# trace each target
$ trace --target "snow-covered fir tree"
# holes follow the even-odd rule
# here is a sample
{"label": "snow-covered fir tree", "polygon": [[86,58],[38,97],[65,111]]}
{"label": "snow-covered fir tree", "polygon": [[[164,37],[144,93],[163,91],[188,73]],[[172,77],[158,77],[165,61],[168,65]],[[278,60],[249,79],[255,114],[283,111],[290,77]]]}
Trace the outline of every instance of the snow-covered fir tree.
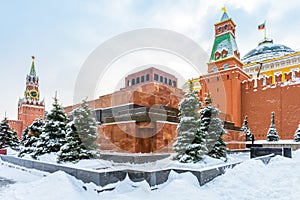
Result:
{"label": "snow-covered fir tree", "polygon": [[37,143],[37,146],[35,150],[34,157],[35,157],[48,153],[54,152],[58,152],[62,146],[66,143],[66,132],[68,120],[68,118],[65,113],[63,109],[59,103],[57,97],[56,98],[55,96],[52,110],[47,114],[45,120],[45,124],[42,128],[42,132]]}
{"label": "snow-covered fir tree", "polygon": [[58,153],[58,162],[78,162],[79,160],[92,158],[96,156],[95,153],[97,151],[94,151],[88,150],[82,142],[79,135],[74,123],[75,122],[70,122],[68,125],[66,137],[66,141],[67,141],[60,149]]}
{"label": "snow-covered fir tree", "polygon": [[86,101],[84,99],[82,105],[81,103],[81,108],[79,108],[75,109],[72,113],[74,124],[81,140],[86,149],[91,150],[96,150],[100,147],[97,144],[98,135],[97,130],[97,122],[93,115],[93,114]]}
{"label": "snow-covered fir tree", "polygon": [[42,118],[37,118],[33,123],[22,132],[22,137],[20,143],[20,151],[18,156],[21,157],[22,157],[26,154],[30,155],[35,158],[34,155],[35,155],[35,151],[37,147],[37,143],[42,132],[42,129],[44,125]]}
{"label": "snow-covered fir tree", "polygon": [[275,117],[274,112],[272,112],[271,123],[270,127],[267,134],[267,141],[279,141],[279,137],[277,131],[275,127]]}
{"label": "snow-covered fir tree", "polygon": [[200,110],[201,120],[201,126],[200,128],[205,134],[206,143],[208,151],[208,155],[214,158],[226,158],[227,153],[226,152],[226,145],[222,137],[225,133],[225,132],[222,120],[217,117],[219,113],[219,110],[212,105],[212,99],[210,95],[211,94],[208,94],[204,101],[205,101],[206,106],[202,109]]}
{"label": "snow-covered fir tree", "polygon": [[248,118],[246,115],[243,122],[243,124],[240,130],[244,132],[246,135],[246,141],[252,141],[252,137],[254,137],[254,136],[251,132],[249,127],[248,126]]}
{"label": "snow-covered fir tree", "polygon": [[297,130],[296,130],[294,135],[294,139],[296,142],[300,142],[300,125],[299,123]]}
{"label": "snow-covered fir tree", "polygon": [[200,117],[198,111],[202,104],[199,102],[197,97],[193,91],[193,86],[190,81],[190,87],[189,92],[186,93],[185,96],[179,104],[180,116],[180,122],[177,128],[178,134],[176,141],[173,146],[174,151],[176,152],[176,156],[174,158],[184,163],[193,162],[197,162],[203,159],[203,156],[207,154],[208,151],[206,147],[205,137],[204,132],[200,128]]}
{"label": "snow-covered fir tree", "polygon": [[9,147],[15,150],[18,150],[19,146],[19,142],[18,140],[16,131],[15,131],[10,128],[6,116],[3,121],[0,122],[0,149],[3,148]]}

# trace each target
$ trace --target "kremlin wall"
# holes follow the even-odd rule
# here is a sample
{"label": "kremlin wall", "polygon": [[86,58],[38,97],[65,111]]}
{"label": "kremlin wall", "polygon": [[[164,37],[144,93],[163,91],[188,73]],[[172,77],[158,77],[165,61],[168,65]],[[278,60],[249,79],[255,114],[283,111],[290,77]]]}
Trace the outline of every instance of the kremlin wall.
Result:
{"label": "kremlin wall", "polygon": [[281,139],[293,140],[295,131],[300,121],[300,71],[295,73],[294,80],[291,79],[292,75],[292,72],[286,73],[284,83],[282,80],[282,75],[271,76],[266,79],[262,78],[255,80],[247,80],[242,83],[242,116],[248,116],[248,124],[255,136],[255,140],[265,140],[270,121],[265,119],[270,119],[270,114],[273,110],[275,113],[275,125]]}
{"label": "kremlin wall", "polygon": [[[248,125],[256,140],[266,140],[266,135],[271,121],[271,112],[275,111],[275,126],[281,139],[292,139],[300,121],[300,53],[293,50],[283,45],[273,44],[273,40],[266,38],[258,44],[258,46],[241,58],[235,38],[236,25],[224,10],[220,21],[214,24],[215,36],[210,58],[207,65],[207,73],[199,77],[192,77],[188,82],[194,83],[194,90],[198,92],[199,101],[203,102],[206,95],[210,93],[213,99],[213,104],[222,112],[219,116],[223,121],[226,132],[224,139],[229,149],[246,149],[246,139],[245,134],[241,129],[244,117],[248,115]],[[184,91],[178,87],[177,78],[173,75],[155,68],[155,65],[149,68],[129,75],[125,78],[125,87],[114,93],[101,96],[97,99],[88,102],[90,107],[94,112],[99,124],[98,128],[100,148],[104,151],[143,153],[156,152],[172,152],[172,147],[177,135],[176,129],[178,122],[178,104],[184,95]],[[40,99],[37,76],[35,70],[33,57],[31,69],[26,79],[26,86],[24,97],[19,100],[18,109],[18,120],[9,120],[9,124],[17,131],[19,138],[23,129],[39,116],[44,117],[45,102]],[[65,108],[66,113],[71,113],[78,105],[72,105]]]}

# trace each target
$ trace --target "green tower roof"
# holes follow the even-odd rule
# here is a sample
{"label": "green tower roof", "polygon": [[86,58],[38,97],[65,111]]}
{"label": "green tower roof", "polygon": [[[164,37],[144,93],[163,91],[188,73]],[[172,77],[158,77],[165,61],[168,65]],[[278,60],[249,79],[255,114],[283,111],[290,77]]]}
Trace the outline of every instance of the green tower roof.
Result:
{"label": "green tower roof", "polygon": [[228,51],[227,52],[226,58],[234,55],[234,51],[238,51],[238,50],[235,38],[234,37],[230,32],[229,34],[229,32],[222,35],[217,36],[214,41],[213,47],[211,52],[210,61],[215,61],[215,53],[217,52],[221,53],[224,50]]}
{"label": "green tower roof", "polygon": [[35,57],[33,55],[32,58],[32,63],[30,71],[30,74],[28,75],[32,76],[36,76],[36,74],[34,62]]}

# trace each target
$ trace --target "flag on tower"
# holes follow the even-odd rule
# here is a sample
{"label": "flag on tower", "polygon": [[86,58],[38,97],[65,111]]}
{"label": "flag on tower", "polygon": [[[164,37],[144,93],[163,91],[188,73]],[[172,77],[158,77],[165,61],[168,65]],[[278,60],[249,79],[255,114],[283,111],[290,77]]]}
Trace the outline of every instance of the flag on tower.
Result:
{"label": "flag on tower", "polygon": [[265,22],[259,25],[258,26],[258,30],[262,30],[265,29]]}

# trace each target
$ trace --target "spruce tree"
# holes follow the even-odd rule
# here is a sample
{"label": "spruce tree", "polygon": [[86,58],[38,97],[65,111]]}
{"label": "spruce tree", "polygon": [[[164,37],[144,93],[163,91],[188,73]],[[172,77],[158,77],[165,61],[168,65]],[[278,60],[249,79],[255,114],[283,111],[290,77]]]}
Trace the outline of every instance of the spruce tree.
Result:
{"label": "spruce tree", "polygon": [[3,118],[5,119],[1,122],[0,123],[0,149],[3,148],[9,147],[15,150],[18,150],[19,148],[19,142],[18,140],[16,131],[12,130],[9,126],[7,119],[8,118]]}
{"label": "spruce tree", "polygon": [[209,150],[208,155],[214,158],[226,158],[227,153],[226,152],[226,145],[222,137],[225,133],[222,120],[217,117],[219,113],[219,110],[212,105],[212,99],[209,93],[208,95],[204,100],[206,105],[203,109],[200,110],[201,120],[201,125],[200,129],[205,132],[205,136],[208,152]]}
{"label": "spruce tree", "polygon": [[22,157],[29,152],[28,149],[30,148],[30,144],[29,140],[30,136],[28,133],[29,133],[29,127],[27,126],[22,132],[20,143],[20,151],[18,155],[20,157]]}
{"label": "spruce tree", "polygon": [[18,156],[21,157],[22,157],[26,154],[30,155],[35,158],[34,153],[37,147],[37,143],[42,132],[42,127],[43,129],[44,124],[43,120],[41,118],[37,118],[32,124],[23,131],[21,140],[20,145],[20,152]]}
{"label": "spruce tree", "polygon": [[267,141],[279,141],[279,137],[277,131],[275,127],[275,115],[273,111],[272,113],[271,120],[271,124],[267,134]]}
{"label": "spruce tree", "polygon": [[295,132],[294,139],[296,142],[300,142],[300,125],[299,123],[297,130]]}
{"label": "spruce tree", "polygon": [[84,99],[82,105],[81,103],[81,108],[76,109],[72,112],[74,124],[81,140],[86,149],[91,150],[98,150],[99,147],[97,143],[98,136],[97,129],[97,122],[95,118],[94,119],[93,114],[86,101]]}
{"label": "spruce tree", "polygon": [[185,163],[192,162],[196,162],[200,161],[207,152],[204,132],[200,128],[200,118],[198,112],[199,107],[200,108],[201,104],[193,91],[193,87],[190,81],[190,90],[185,95],[185,96],[179,104],[180,116],[180,122],[177,128],[178,134],[176,141],[173,146],[174,151],[176,152],[176,156],[173,158]]}
{"label": "spruce tree", "polygon": [[45,123],[42,129],[42,132],[37,143],[37,147],[35,150],[34,157],[36,157],[44,154],[53,152],[55,153],[59,151],[62,146],[66,143],[66,131],[67,127],[68,119],[63,109],[59,103],[57,97],[56,98],[55,96],[52,110],[47,114],[45,119]]}
{"label": "spruce tree", "polygon": [[68,125],[66,137],[66,143],[61,147],[59,152],[58,153],[58,162],[77,162],[80,160],[85,159],[89,159],[95,156],[92,151],[88,150],[82,142],[80,138],[77,130],[75,126],[74,122],[70,122]]}

